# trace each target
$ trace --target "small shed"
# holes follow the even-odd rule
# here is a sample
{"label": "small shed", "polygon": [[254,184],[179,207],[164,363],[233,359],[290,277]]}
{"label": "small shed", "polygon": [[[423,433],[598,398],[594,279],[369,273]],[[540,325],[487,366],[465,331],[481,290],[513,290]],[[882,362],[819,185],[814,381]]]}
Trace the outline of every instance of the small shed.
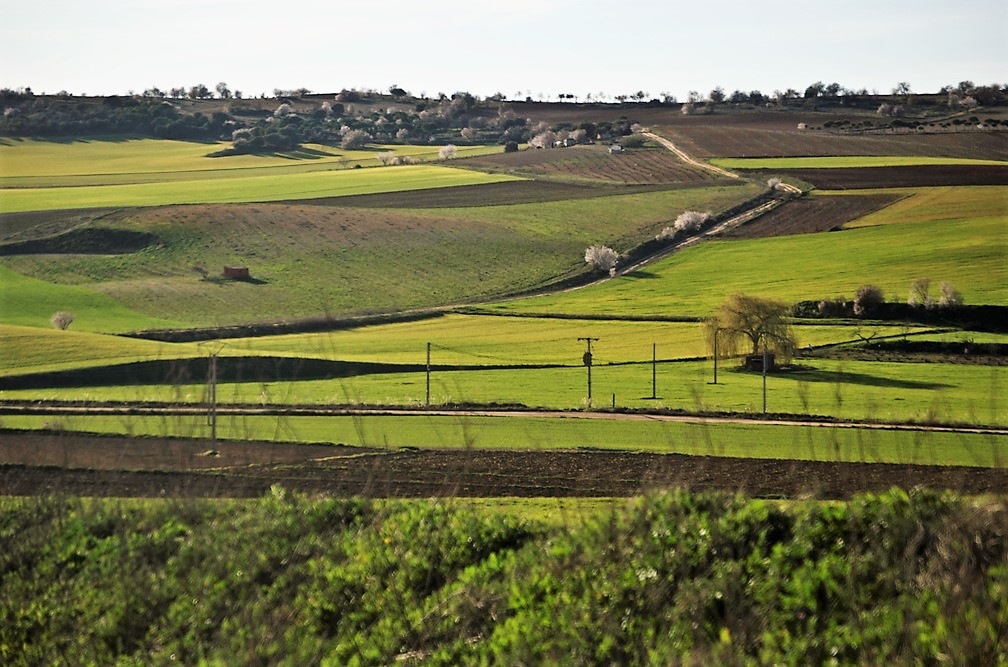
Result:
{"label": "small shed", "polygon": [[250,280],[251,278],[249,268],[242,266],[225,266],[223,270],[223,277],[234,280]]}
{"label": "small shed", "polygon": [[615,154],[623,152],[623,147],[619,144],[613,144],[609,146],[608,150],[610,154]]}

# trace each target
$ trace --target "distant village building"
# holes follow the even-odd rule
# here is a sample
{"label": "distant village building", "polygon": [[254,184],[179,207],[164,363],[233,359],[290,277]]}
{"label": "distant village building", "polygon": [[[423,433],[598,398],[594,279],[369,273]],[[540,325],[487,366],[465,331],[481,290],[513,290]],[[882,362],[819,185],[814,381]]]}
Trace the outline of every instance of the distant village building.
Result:
{"label": "distant village building", "polygon": [[250,280],[251,278],[248,267],[240,266],[225,266],[223,270],[223,277],[235,280]]}

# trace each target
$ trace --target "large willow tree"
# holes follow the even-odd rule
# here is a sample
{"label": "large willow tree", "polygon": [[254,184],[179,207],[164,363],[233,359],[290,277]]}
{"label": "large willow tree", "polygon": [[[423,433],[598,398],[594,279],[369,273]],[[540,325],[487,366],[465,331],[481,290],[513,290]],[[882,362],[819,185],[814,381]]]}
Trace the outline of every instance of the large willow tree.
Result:
{"label": "large willow tree", "polygon": [[706,323],[707,343],[712,349],[717,336],[717,353],[722,356],[732,356],[743,352],[755,355],[762,353],[765,344],[768,351],[785,358],[790,358],[798,344],[790,322],[790,308],[787,304],[738,292],[726,300]]}

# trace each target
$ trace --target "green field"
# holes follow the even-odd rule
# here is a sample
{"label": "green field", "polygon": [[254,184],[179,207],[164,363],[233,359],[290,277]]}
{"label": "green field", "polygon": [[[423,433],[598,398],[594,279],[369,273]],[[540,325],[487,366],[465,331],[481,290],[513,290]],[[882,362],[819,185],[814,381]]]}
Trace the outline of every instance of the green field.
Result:
{"label": "green field", "polygon": [[939,157],[913,156],[832,156],[828,157],[755,158],[716,158],[709,160],[712,164],[729,169],[788,169],[833,168],[888,167],[907,166],[948,165],[1007,165],[1005,161]]}
{"label": "green field", "polygon": [[[520,317],[506,317],[451,314],[438,318],[330,332],[228,340],[220,341],[229,353],[286,353],[304,357],[390,363],[417,363],[423,359],[426,344],[431,343],[435,362],[444,365],[562,364],[579,363],[585,344],[577,338],[588,335],[601,339],[595,346],[596,363],[620,363],[650,360],[653,356],[663,360],[682,359],[708,356],[710,351],[700,322],[648,322]],[[802,345],[818,346],[855,340],[864,329],[859,323],[798,327],[798,337]],[[918,332],[923,329],[881,325],[871,327],[871,331],[882,337]]]}
{"label": "green field", "polygon": [[134,361],[175,358],[206,355],[205,349],[197,344],[172,344],[70,330],[61,331],[36,327],[9,325],[0,325],[0,347],[3,351],[3,357],[0,361],[0,375],[47,371],[86,366],[96,366]]}
{"label": "green field", "polygon": [[[402,447],[561,450],[586,447],[688,455],[876,463],[909,463],[987,467],[1005,466],[1008,452],[1003,438],[982,434],[780,425],[663,422],[653,419],[596,419],[536,417],[422,416],[379,416],[313,417],[219,417],[216,432],[221,439],[316,442],[392,448]],[[135,416],[85,417],[2,416],[3,427],[36,429],[57,424],[62,430],[164,437],[210,438],[206,417],[145,417]]]}
{"label": "green field", "polygon": [[[211,158],[208,154],[230,148],[227,142],[196,142],[111,137],[72,141],[50,141],[27,139],[0,138],[0,188],[15,188],[121,184],[273,175],[281,176],[312,171],[330,171],[358,166],[380,166],[379,154],[392,153],[418,161],[438,161],[438,146],[378,145],[362,150],[346,150],[336,147],[308,143],[294,151],[279,154],[239,155]],[[500,146],[457,146],[457,158],[500,153]]]}
{"label": "green field", "polygon": [[17,189],[0,189],[0,213],[51,210],[131,206],[160,206],[172,204],[227,203],[278,201],[379,193],[499,182],[516,179],[506,175],[492,175],[466,170],[433,165],[414,165],[382,168],[374,173],[370,170],[347,170],[286,174],[281,177],[272,175],[242,176],[219,179],[200,178],[196,180],[82,187],[40,187]]}
{"label": "green field", "polygon": [[77,331],[125,331],[149,328],[179,327],[183,324],[178,321],[144,314],[128,308],[109,296],[83,286],[58,284],[21,275],[0,263],[0,320],[5,324],[44,328],[50,327],[50,317],[57,311],[71,311],[76,317],[71,327]]}
{"label": "green field", "polygon": [[[770,413],[822,415],[851,420],[901,422],[1006,425],[1006,407],[1001,393],[1008,384],[1008,368],[942,363],[903,363],[809,359],[793,372],[770,375],[767,380],[767,408]],[[709,361],[624,364],[592,368],[593,406],[626,408],[762,414],[762,375],[737,371],[737,363],[722,361],[716,386],[713,382],[713,363]],[[587,407],[586,368],[576,365],[552,368],[461,370],[442,369],[435,355],[431,375],[431,403],[436,406],[464,403],[479,405],[516,404],[536,408],[569,410]],[[426,375],[423,371],[372,374],[323,380],[285,381],[260,381],[220,385],[216,393],[220,402],[262,405],[364,405],[421,406],[426,402]],[[144,385],[0,391],[3,400],[148,401],[152,402],[199,403],[207,400],[207,385]],[[423,357],[420,351],[413,363],[422,367]]]}
{"label": "green field", "polygon": [[973,220],[982,220],[1000,223],[1002,229],[994,232],[991,238],[997,244],[1004,244],[1006,235],[1005,223],[1008,218],[1008,186],[950,186],[946,187],[836,191],[824,192],[823,195],[838,196],[849,194],[895,193],[906,195],[901,199],[878,211],[846,224],[846,229],[884,224],[915,223],[934,221],[965,222]]}
{"label": "green field", "polygon": [[[202,326],[311,316],[396,310],[488,299],[516,290],[533,289],[584,270],[584,248],[594,243],[605,243],[625,251],[656,233],[692,203],[713,210],[726,209],[758,191],[755,187],[736,186],[621,195],[566,201],[484,207],[411,210],[365,209],[272,204],[163,207],[112,213],[83,226],[94,230],[123,229],[155,235],[161,243],[126,255],[25,255],[5,257],[1,262],[20,273],[48,281],[90,287],[137,311]],[[203,267],[214,276],[231,263],[248,266],[257,282],[207,281],[193,267]],[[439,169],[446,173],[474,173],[440,167],[399,167],[336,173],[333,177],[382,179],[412,169]],[[20,324],[40,324],[37,316],[29,320],[13,309],[2,321]],[[104,331],[137,330],[140,325]]]}
{"label": "green field", "polygon": [[[0,207],[7,211],[206,202],[218,204],[129,209],[86,220],[43,217],[19,219],[19,237],[35,238],[67,229],[136,231],[155,235],[160,243],[121,255],[45,254],[6,256],[0,269],[4,289],[0,336],[3,375],[151,360],[206,357],[210,345],[172,345],[95,335],[158,327],[201,326],[475,303],[462,314],[324,333],[227,340],[211,344],[223,356],[274,356],[390,364],[388,373],[322,380],[253,382],[221,385],[220,400],[241,403],[418,405],[426,401],[426,376],[416,371],[431,344],[431,403],[515,404],[564,409],[587,406],[582,336],[596,337],[592,405],[761,414],[762,378],[735,370],[736,361],[723,361],[717,386],[699,322],[600,321],[596,317],[704,318],[736,290],[789,302],[848,296],[864,283],[879,285],[890,300],[904,300],[911,281],[924,275],[955,284],[969,304],[1008,304],[1007,187],[904,188],[902,200],[847,225],[845,231],[759,239],[706,241],[628,275],[572,291],[509,301],[478,303],[516,291],[538,288],[584,271],[583,248],[602,242],[624,252],[648,240],[686,209],[722,211],[762,192],[763,184],[724,185],[546,202],[439,208],[351,208],[238,202],[299,199],[492,182],[499,177],[436,165],[347,170],[349,160],[377,159],[375,151],[353,153],[312,145],[297,155],[204,158],[216,146],[196,143],[141,141],[59,143],[9,140]],[[1005,368],[941,363],[892,363],[799,358],[797,371],[770,376],[766,391],[770,413],[827,415],[843,419],[1003,425]],[[33,399],[200,402],[206,397],[204,385],[95,387],[5,391],[3,399]],[[859,336],[915,336],[923,329],[867,322],[798,327],[799,345],[816,347],[859,340]],[[965,163],[959,160],[861,157],[807,164],[774,161],[772,166],[887,166]],[[237,282],[216,279],[220,265],[249,265],[255,281]],[[48,331],[48,317],[57,310],[71,310],[77,318],[69,332]],[[489,315],[561,314],[581,318],[503,317]],[[928,333],[968,341],[972,333]],[[103,183],[92,187],[50,187],[84,182]],[[429,147],[401,147],[395,151],[414,154]]]}
{"label": "green field", "polygon": [[880,224],[837,232],[750,240],[710,241],[676,254],[653,265],[614,280],[580,290],[497,304],[489,308],[503,312],[632,315],[707,315],[732,293],[741,291],[790,303],[846,295],[849,299],[860,285],[870,283],[879,286],[890,300],[905,300],[911,281],[923,276],[957,285],[968,304],[1008,304],[1008,236],[1003,215],[993,214],[963,219],[946,219],[935,210],[910,224]]}

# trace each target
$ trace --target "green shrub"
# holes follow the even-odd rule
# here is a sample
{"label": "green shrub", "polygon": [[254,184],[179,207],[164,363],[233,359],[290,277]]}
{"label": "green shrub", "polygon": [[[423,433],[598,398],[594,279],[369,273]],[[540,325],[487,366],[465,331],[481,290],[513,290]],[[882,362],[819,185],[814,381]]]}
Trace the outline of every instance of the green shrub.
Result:
{"label": "green shrub", "polygon": [[1008,524],[1004,500],[985,508],[941,493],[899,491],[858,497],[847,503],[803,502],[788,505],[723,494],[665,493],[646,496],[606,515],[558,528],[532,525],[488,511],[478,512],[447,501],[382,502],[307,498],[275,489],[261,499],[245,501],[135,501],[38,498],[0,500],[0,615],[0,659],[6,664],[221,663],[424,664],[664,664],[686,662],[830,663],[934,662],[951,655],[967,664],[1003,664],[1008,657]]}

